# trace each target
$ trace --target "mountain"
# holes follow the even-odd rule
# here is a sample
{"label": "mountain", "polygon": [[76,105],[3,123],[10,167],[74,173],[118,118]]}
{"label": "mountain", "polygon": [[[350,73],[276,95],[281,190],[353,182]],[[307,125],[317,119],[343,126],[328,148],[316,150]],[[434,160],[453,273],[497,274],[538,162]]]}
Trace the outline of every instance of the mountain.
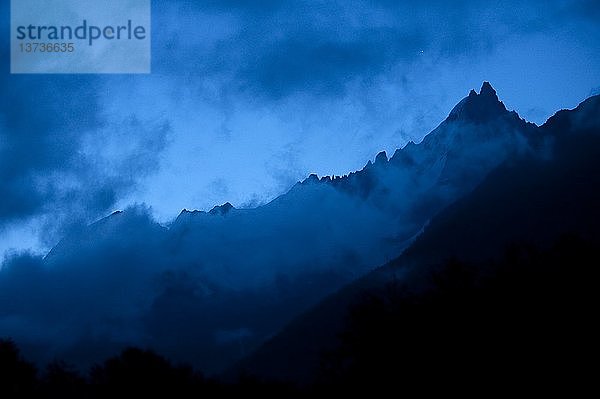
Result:
{"label": "mountain", "polygon": [[393,390],[399,394],[454,393],[483,395],[505,392],[541,393],[546,392],[573,394],[596,382],[583,357],[595,343],[596,330],[593,320],[597,299],[597,267],[600,257],[600,95],[588,99],[573,110],[559,112],[537,130],[551,145],[543,151],[523,154],[505,161],[491,172],[477,188],[436,215],[417,239],[402,255],[344,288],[295,320],[229,373],[249,374],[261,379],[290,381],[301,384],[316,384],[317,390],[330,389],[338,393],[371,393]]}
{"label": "mountain", "polygon": [[143,207],[135,207],[110,216],[64,239],[47,255],[42,264],[31,266],[45,284],[33,287],[4,270],[0,276],[0,286],[22,286],[22,292],[34,289],[43,313],[32,307],[0,303],[0,334],[17,337],[29,357],[65,357],[81,364],[93,362],[97,356],[131,344],[149,346],[174,359],[189,361],[210,373],[225,368],[248,353],[277,332],[295,317],[338,289],[399,255],[439,211],[477,186],[490,171],[506,160],[523,154],[544,152],[552,144],[539,128],[507,110],[487,81],[478,93],[473,91],[456,106],[445,120],[419,143],[409,143],[390,157],[381,152],[361,170],[342,177],[310,176],[270,203],[254,209],[238,209],[228,203],[206,212],[184,210],[168,228],[158,225]]}

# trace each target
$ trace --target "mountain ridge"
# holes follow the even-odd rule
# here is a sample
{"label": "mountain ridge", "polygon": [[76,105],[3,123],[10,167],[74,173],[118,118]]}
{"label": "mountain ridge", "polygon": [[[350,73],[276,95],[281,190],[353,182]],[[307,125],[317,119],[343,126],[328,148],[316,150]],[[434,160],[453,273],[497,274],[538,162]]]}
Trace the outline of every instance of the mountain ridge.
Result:
{"label": "mountain ridge", "polygon": [[[319,362],[326,362],[336,353],[344,358],[352,354],[339,350],[340,341],[356,332],[344,328],[356,304],[383,301],[388,290],[401,286],[394,299],[419,304],[421,292],[430,290],[443,265],[487,265],[487,269],[468,271],[460,269],[460,273],[477,273],[487,278],[493,273],[493,266],[508,249],[507,256],[515,262],[514,247],[525,248],[525,259],[552,249],[557,243],[572,242],[574,236],[592,248],[600,242],[600,208],[600,180],[600,95],[583,101],[573,110],[559,111],[541,127],[542,133],[555,138],[552,154],[526,154],[507,161],[491,172],[485,180],[469,194],[449,206],[433,218],[422,234],[403,254],[343,288],[297,318],[226,374],[230,378],[240,372],[264,380],[287,381],[301,384],[314,383],[319,370]],[[380,363],[397,367],[403,360],[398,358],[385,360],[385,354],[381,354]],[[360,383],[361,375],[349,375],[347,383]],[[376,342],[365,342],[360,349],[369,352],[369,346],[376,347]],[[568,275],[570,264],[564,264],[562,273]],[[385,332],[371,331],[372,339]],[[382,375],[386,373],[376,364],[371,364]],[[440,371],[451,375],[452,369]],[[402,344],[396,349],[403,354]],[[392,384],[397,379],[390,379],[386,384]],[[367,369],[370,364],[360,364]],[[433,340],[437,332],[431,332]],[[408,325],[397,328],[412,328]],[[570,254],[578,260],[577,254]],[[496,337],[499,343],[503,337]]]}
{"label": "mountain ridge", "polygon": [[[503,102],[499,100],[496,91],[488,81],[483,82],[479,95],[474,89],[459,102],[440,124],[440,126],[447,122],[455,122],[462,118],[468,121],[472,120],[472,114],[476,113],[487,106],[492,105],[493,109],[486,117],[486,121],[503,116],[513,118],[517,121],[525,122],[526,125],[537,126],[520,117],[516,111],[508,111]],[[406,147],[410,148],[422,144],[424,140],[435,132],[439,127],[425,135],[423,139],[418,143],[411,141],[407,142],[404,146],[395,150],[390,158],[385,151],[381,151],[375,155],[374,161],[368,160],[364,167],[359,170],[340,175],[326,175],[320,176],[315,173],[309,173],[308,177],[295,183],[288,191],[292,191],[295,187],[317,182],[333,184],[343,185],[345,180],[370,168],[374,165],[383,165],[389,162],[397,162],[396,158],[403,156],[402,152]],[[470,109],[476,109],[463,114],[458,111],[465,105]],[[275,198],[268,203],[260,206],[264,206],[287,194],[287,192]],[[192,211],[192,213],[199,215],[204,211]],[[187,209],[183,209],[180,213],[186,213]],[[482,122],[475,118],[478,123]],[[247,209],[256,209],[254,208],[244,208]],[[218,206],[220,205],[216,205],[213,210]]]}
{"label": "mountain ridge", "polygon": [[[525,153],[537,152],[547,144],[537,128],[505,109],[491,88],[483,85],[479,95],[470,95],[463,105],[476,108],[482,103],[492,107],[484,122],[471,118],[468,112],[444,121],[418,144],[408,144],[390,157],[381,152],[361,170],[342,177],[321,178],[312,175],[269,203],[253,209],[237,209],[228,203],[208,211],[183,211],[168,228],[155,223],[148,209],[138,206],[107,218],[63,239],[44,260],[43,270],[51,270],[47,291],[37,294],[56,309],[78,302],[74,315],[59,315],[49,331],[70,322],[73,333],[60,348],[70,348],[96,336],[94,346],[119,347],[129,343],[153,347],[173,359],[191,362],[209,373],[224,369],[278,331],[295,317],[338,289],[397,256],[408,247],[437,213],[472,190],[496,167],[507,159]],[[49,335],[36,338],[35,347],[43,346],[45,338],[51,347],[56,348]],[[46,320],[33,313],[31,323],[43,326]],[[14,335],[28,337],[28,332],[11,325]],[[86,286],[85,295],[75,298],[69,297],[69,292],[80,292]],[[99,304],[91,293],[95,291],[108,305]],[[60,355],[46,350],[47,357]],[[55,297],[54,290],[66,293]],[[116,277],[120,288],[114,289]]]}

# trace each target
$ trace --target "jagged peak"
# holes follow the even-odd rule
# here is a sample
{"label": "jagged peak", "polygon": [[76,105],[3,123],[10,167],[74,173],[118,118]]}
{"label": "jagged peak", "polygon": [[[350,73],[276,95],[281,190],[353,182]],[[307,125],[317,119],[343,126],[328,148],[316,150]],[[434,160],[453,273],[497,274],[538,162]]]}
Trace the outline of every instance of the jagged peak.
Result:
{"label": "jagged peak", "polygon": [[382,151],[378,153],[375,159],[375,164],[382,164],[387,162],[388,160],[387,154],[386,151]]}
{"label": "jagged peak", "polygon": [[480,96],[490,97],[496,99],[494,100],[499,101],[496,91],[488,81],[484,81],[480,90]]}
{"label": "jagged peak", "polygon": [[184,208],[172,223],[171,226],[172,227],[176,226],[180,224],[184,224],[189,221],[193,220],[199,215],[206,214],[206,212],[205,211],[195,210],[189,210],[185,208]]}
{"label": "jagged peak", "polygon": [[189,214],[206,213],[203,211],[198,210],[192,209],[194,210],[189,210],[185,208],[180,212],[180,216],[182,214]]}
{"label": "jagged peak", "polygon": [[235,209],[231,203],[227,202],[222,205],[213,207],[209,212],[209,214],[214,215],[224,215],[231,211],[231,210]]}
{"label": "jagged peak", "polygon": [[305,184],[316,183],[320,181],[320,180],[317,174],[315,173],[311,173],[305,180],[301,182],[301,184]]}
{"label": "jagged peak", "polygon": [[364,169],[368,169],[374,166],[377,166],[386,164],[389,160],[386,151],[381,151],[376,155],[375,160],[374,162],[370,160],[369,159],[366,165],[365,165]]}
{"label": "jagged peak", "polygon": [[[470,90],[468,96],[462,99],[454,108],[450,113],[445,122],[451,122],[456,120],[467,123],[483,124],[494,120],[501,117],[511,120],[522,120],[515,111],[508,111],[502,101],[500,101],[496,91],[489,81],[484,81],[478,93],[473,89]],[[386,151],[382,151],[377,154],[374,161],[369,159],[363,169],[343,175],[339,177],[333,176],[326,176],[320,177],[314,173],[310,174],[307,178],[297,183],[293,188],[318,183],[334,183],[338,184],[355,175],[359,175],[363,172],[368,172],[385,165],[389,162],[396,163],[402,158],[406,162],[412,162],[411,157],[401,156],[413,150],[412,148],[420,145],[411,140],[401,149],[396,149],[391,157],[388,156]],[[430,133],[435,134],[437,129]]]}
{"label": "jagged peak", "polygon": [[235,208],[231,203],[227,202],[223,204],[215,206],[209,211],[207,212],[200,210],[189,210],[184,207],[176,219],[176,223],[178,221],[187,220],[187,218],[191,216],[206,215],[224,215]]}
{"label": "jagged peak", "polygon": [[488,81],[484,81],[478,95],[474,89],[470,91],[468,96],[459,102],[450,113],[447,119],[448,121],[461,120],[474,123],[483,123],[508,113],[506,107],[499,99],[496,91]]}

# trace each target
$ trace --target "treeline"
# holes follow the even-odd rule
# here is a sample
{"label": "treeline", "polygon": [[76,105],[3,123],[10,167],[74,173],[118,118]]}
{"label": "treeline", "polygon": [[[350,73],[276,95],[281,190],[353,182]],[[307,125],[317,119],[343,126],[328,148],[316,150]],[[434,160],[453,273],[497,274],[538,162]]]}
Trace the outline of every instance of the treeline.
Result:
{"label": "treeline", "polygon": [[600,247],[596,239],[584,239],[579,236],[564,236],[551,246],[544,248],[521,243],[512,245],[499,260],[469,263],[451,259],[412,280],[412,285],[406,286],[401,282],[391,282],[384,287],[367,293],[352,307],[346,328],[340,335],[340,346],[324,356],[319,374],[320,389],[339,393],[373,395],[376,391],[404,394],[434,395],[454,393],[464,396],[488,397],[496,394],[511,395],[522,394],[535,396],[545,393],[569,396],[581,396],[596,385],[596,376],[591,366],[594,362],[593,349],[597,341],[598,269],[600,265]]}
{"label": "treeline", "polygon": [[43,370],[38,370],[36,366],[23,358],[16,344],[11,340],[0,340],[0,398],[99,398],[122,397],[153,397],[176,398],[209,397],[233,397],[244,394],[260,395],[260,397],[293,397],[297,395],[296,391],[286,384],[262,383],[250,378],[241,378],[235,383],[225,383],[206,378],[200,373],[185,365],[173,365],[170,361],[151,351],[134,348],[125,349],[121,354],[95,366],[85,375],[62,361],[51,363]]}
{"label": "treeline", "polygon": [[513,395],[519,393],[534,395],[550,392],[572,396],[585,391],[595,381],[591,365],[596,336],[597,271],[600,264],[600,250],[596,241],[568,235],[552,246],[544,249],[524,244],[513,245],[500,260],[477,263],[467,263],[454,259],[424,268],[422,273],[410,279],[410,287],[397,280],[364,294],[349,311],[346,327],[340,335],[338,348],[323,354],[318,380],[309,387],[298,389],[287,384],[259,382],[251,378],[241,378],[235,383],[226,383],[205,377],[188,366],[177,366],[151,351],[132,348],[94,367],[85,376],[63,363],[56,362],[40,370],[22,358],[16,345],[10,340],[0,341],[0,397],[89,398],[154,395],[173,398],[249,395],[283,398],[323,394],[371,396],[387,392],[405,396],[456,393],[465,396]]}

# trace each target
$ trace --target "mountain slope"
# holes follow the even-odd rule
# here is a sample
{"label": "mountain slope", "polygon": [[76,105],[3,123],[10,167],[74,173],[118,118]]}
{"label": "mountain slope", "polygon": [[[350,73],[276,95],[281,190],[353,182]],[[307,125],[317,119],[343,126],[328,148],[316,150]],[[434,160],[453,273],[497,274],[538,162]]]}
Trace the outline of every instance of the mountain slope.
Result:
{"label": "mountain slope", "polygon": [[[39,293],[40,300],[57,313],[54,323],[34,310],[7,306],[0,319],[0,332],[17,338],[26,351],[28,341],[42,356],[71,358],[76,353],[80,363],[94,362],[96,347],[100,352],[133,344],[152,347],[173,359],[189,361],[209,372],[228,366],[278,331],[296,316],[334,291],[401,253],[434,215],[450,203],[471,190],[495,167],[506,159],[523,153],[536,152],[548,145],[536,126],[526,122],[505,108],[489,83],[484,83],[479,94],[473,91],[453,110],[445,121],[418,144],[410,143],[389,158],[382,152],[361,171],[339,178],[319,178],[313,175],[270,203],[255,209],[237,209],[227,203],[208,212],[183,211],[168,229],[157,225],[143,208],[138,207],[111,216],[60,242],[37,269],[49,283]],[[32,326],[45,334],[32,334]],[[70,331],[70,336],[61,335],[60,331]],[[27,356],[40,359],[33,351]]]}
{"label": "mountain slope", "polygon": [[[590,315],[600,252],[600,95],[587,100],[573,111],[560,111],[539,129],[553,144],[548,150],[511,159],[493,171],[473,192],[447,208],[432,220],[423,233],[400,257],[345,288],[290,324],[285,330],[239,364],[236,370],[263,378],[307,383],[320,380],[339,389],[410,386],[426,390],[433,379],[441,388],[458,381],[465,387],[500,387],[514,371],[531,386],[541,381],[525,378],[536,367],[554,376],[569,372],[570,378],[586,375],[579,364],[575,365],[569,345],[578,340],[577,350],[584,350],[590,343]],[[499,366],[503,362],[511,368],[503,373]],[[469,359],[463,368],[456,358]]]}

